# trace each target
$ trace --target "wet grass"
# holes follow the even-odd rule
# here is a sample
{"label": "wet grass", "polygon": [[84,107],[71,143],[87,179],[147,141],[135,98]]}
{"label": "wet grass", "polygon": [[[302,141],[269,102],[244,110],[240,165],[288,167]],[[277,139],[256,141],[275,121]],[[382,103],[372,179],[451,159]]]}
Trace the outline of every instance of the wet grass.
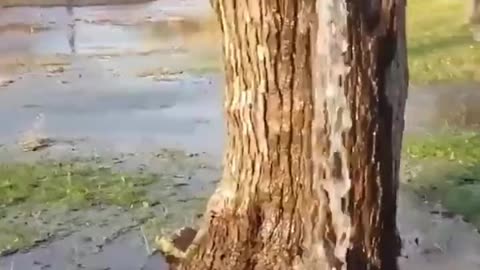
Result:
{"label": "wet grass", "polygon": [[39,237],[38,232],[32,229],[27,226],[21,224],[17,224],[14,226],[0,222],[0,254],[8,254],[9,252],[13,252],[23,247],[28,246],[34,245],[36,240]]}
{"label": "wet grass", "polygon": [[42,163],[38,164],[0,164],[0,207],[7,207],[21,204],[26,205],[47,204],[60,205],[75,208],[84,207],[99,204],[110,204],[129,207],[142,201],[144,193],[144,186],[151,184],[155,180],[148,176],[139,176],[131,177],[115,173],[107,168],[96,168],[81,164]]}
{"label": "wet grass", "polygon": [[420,138],[407,138],[405,144],[405,159],[410,169],[407,184],[429,201],[439,202],[448,210],[454,213],[462,215],[465,219],[480,228],[480,135],[473,133],[444,133],[446,134]]}
{"label": "wet grass", "polygon": [[[98,206],[113,206],[125,209],[142,208],[149,204],[146,191],[147,187],[155,182],[155,177],[148,175],[126,175],[114,172],[107,168],[100,168],[81,163],[69,164],[43,162],[34,164],[17,163],[9,164],[0,164],[0,254],[6,253],[34,245],[36,242],[43,241],[50,236],[43,233],[41,227],[56,226],[47,224],[54,221],[56,215],[63,215],[69,212],[92,208]],[[52,217],[48,218],[49,213]],[[44,215],[43,219],[40,215]]]}
{"label": "wet grass", "polygon": [[447,160],[461,165],[470,166],[476,165],[480,160],[480,135],[474,132],[470,133],[466,132],[456,133],[451,133],[445,132],[445,133],[433,136],[406,138],[406,146],[407,144],[406,152],[409,157],[417,159],[436,159]]}
{"label": "wet grass", "polygon": [[200,217],[210,191],[208,186],[194,184],[198,180],[218,177],[215,168],[209,166],[199,153],[188,153],[173,149],[160,149],[149,153],[138,155],[123,155],[108,157],[68,157],[63,159],[62,163],[55,159],[40,162],[36,159],[29,162],[0,164],[0,256],[30,249],[38,245],[46,245],[51,242],[88,229],[90,235],[101,245],[105,245],[119,233],[140,228],[145,239],[153,247],[155,236],[167,234],[187,224],[191,224]]}
{"label": "wet grass", "polygon": [[416,83],[422,84],[446,82],[480,81],[480,43],[474,41],[468,23],[467,25],[466,6],[469,1],[462,1],[440,0],[434,1],[410,0],[407,6],[407,29],[408,45],[409,65],[411,80]]}

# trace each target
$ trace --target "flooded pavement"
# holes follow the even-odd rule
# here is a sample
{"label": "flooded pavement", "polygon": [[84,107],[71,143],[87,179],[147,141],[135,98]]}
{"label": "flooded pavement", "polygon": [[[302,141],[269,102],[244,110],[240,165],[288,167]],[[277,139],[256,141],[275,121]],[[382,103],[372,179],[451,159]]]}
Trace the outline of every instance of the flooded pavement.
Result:
{"label": "flooded pavement", "polygon": [[147,52],[154,50],[171,49],[181,38],[171,32],[175,24],[186,26],[188,32],[188,26],[192,27],[191,32],[199,31],[195,27],[197,22],[191,22],[179,21],[177,16],[159,12],[156,16],[151,15],[135,16],[130,14],[145,14],[142,12],[133,10],[129,13],[124,14],[110,10],[81,7],[82,8],[49,8],[42,12],[37,13],[33,8],[29,13],[21,9],[17,12],[6,9],[0,10],[0,34],[7,37],[9,42],[0,44],[0,51],[11,53],[29,53],[38,55],[51,54],[67,54],[72,53],[81,54],[104,53]]}
{"label": "flooded pavement", "polygon": [[[184,137],[189,149],[196,143],[190,138],[203,137],[209,134],[221,134],[221,115],[218,110],[221,100],[217,94],[221,76],[208,71],[216,68],[219,49],[205,43],[213,34],[207,22],[195,21],[188,17],[190,11],[183,8],[195,9],[199,1],[192,1],[192,6],[185,0],[174,6],[167,1],[128,7],[88,7],[74,8],[71,16],[62,8],[35,9],[24,8],[4,9],[0,11],[0,25],[9,30],[0,31],[0,40],[9,40],[0,44],[0,71],[5,85],[1,89],[0,121],[5,124],[0,129],[0,137],[10,143],[24,130],[29,128],[38,113],[45,115],[44,131],[50,136],[71,137],[91,137],[106,142],[114,142],[123,148],[161,143],[166,145],[178,143],[180,137]],[[30,33],[11,26],[22,23],[25,17],[30,18],[29,26],[42,27],[42,31]],[[221,148],[222,137],[218,135],[214,146],[217,150]],[[68,39],[71,34],[76,35],[70,47]],[[203,141],[197,148],[207,147]],[[177,16],[184,16],[185,20],[179,20]],[[72,34],[71,23],[76,30]],[[189,43],[189,39],[195,41],[194,45]],[[15,114],[15,121],[9,120]],[[195,39],[195,35],[203,37]]]}
{"label": "flooded pavement", "polygon": [[[95,157],[95,164],[112,167],[120,171],[136,171],[143,170],[180,181],[173,190],[160,184],[151,187],[151,197],[159,199],[161,204],[148,207],[150,213],[146,217],[142,210],[94,209],[90,212],[48,213],[52,218],[39,227],[52,234],[39,240],[38,246],[29,251],[15,253],[0,258],[0,269],[126,269],[164,269],[165,264],[159,255],[150,255],[155,234],[192,223],[220,175],[218,166],[223,145],[223,124],[219,91],[223,80],[218,71],[220,43],[217,48],[208,43],[216,33],[210,26],[211,22],[203,19],[207,5],[198,1],[163,1],[127,6],[64,8],[13,8],[0,10],[0,119],[0,158],[3,162],[20,161],[34,162],[45,159],[64,160]],[[15,145],[26,131],[55,139],[56,144],[40,153],[24,153]],[[161,164],[164,148],[170,153],[185,151],[186,156],[198,157],[198,163],[186,163],[182,154],[167,155],[165,163]],[[173,206],[161,192],[168,190],[168,197],[178,201]],[[196,198],[202,198],[202,203],[191,206]],[[150,224],[159,216],[160,226]],[[74,224],[65,227],[57,224]],[[34,222],[27,217],[26,223]]]}
{"label": "flooded pavement", "polygon": [[[212,45],[218,34],[209,14],[208,0],[187,1],[159,0],[151,3],[125,6],[30,8],[0,9],[0,122],[0,161],[7,162],[13,160],[34,162],[45,158],[59,160],[82,157],[101,157],[101,162],[129,172],[144,167],[160,175],[167,167],[159,164],[155,158],[165,148],[183,151],[189,156],[197,156],[201,165],[180,166],[173,172],[190,180],[189,190],[191,194],[209,195],[220,175],[220,163],[224,139],[221,90],[223,77],[219,71],[220,44]],[[109,209],[95,212],[91,216],[110,217],[102,224],[78,225],[67,234],[52,239],[27,252],[13,254],[0,258],[0,269],[109,269],[113,270],[160,269],[164,266],[160,256],[151,256],[146,252],[142,222],[136,215]],[[480,238],[468,224],[455,220],[439,221],[429,214],[431,207],[402,190],[399,218],[401,231],[405,238],[405,253],[410,257],[402,260],[403,269],[451,269],[452,258],[462,250],[462,269],[478,269],[480,263],[474,253],[480,250]],[[477,129],[480,122],[480,110],[477,105],[480,101],[480,87],[475,85],[460,85],[444,87],[413,87],[409,95],[407,117],[407,134],[437,132],[446,126],[461,129]],[[36,153],[25,153],[15,146],[20,137],[27,131],[53,138],[57,143],[44,151]],[[417,245],[415,239],[420,236],[430,239]],[[450,239],[446,245],[435,232]],[[104,236],[113,238],[108,243],[102,242]],[[177,212],[184,212],[180,203]],[[79,221],[86,221],[85,214]],[[443,245],[436,249],[438,242]]]}
{"label": "flooded pavement", "polygon": [[480,104],[480,84],[475,84],[448,85],[442,85],[423,87],[413,86],[410,90],[407,104],[406,121],[407,122],[406,129],[406,133],[435,133],[446,129],[459,130],[479,130],[480,126],[480,107],[477,105]]}
{"label": "flooded pavement", "polygon": [[[216,33],[212,26],[213,22],[208,12],[206,1],[174,1],[163,0],[150,3],[124,6],[118,6],[31,8],[0,8],[0,39],[9,41],[0,43],[0,71],[5,74],[18,74],[38,66],[43,66],[52,63],[80,61],[87,57],[92,64],[103,65],[107,58],[120,55],[145,56],[140,62],[142,67],[150,67],[175,65],[180,63],[187,64],[189,58],[195,66],[203,66],[213,59],[218,63],[218,52],[220,44],[216,47],[209,42]],[[139,65],[137,59],[128,58],[121,61],[123,66]],[[148,57],[159,52],[163,57]]]}
{"label": "flooded pavement", "polygon": [[400,269],[411,270],[434,270],[438,269],[442,270],[459,269],[471,270],[480,269],[480,236],[472,225],[464,222],[461,217],[455,216],[446,218],[439,214],[432,214],[446,212],[440,205],[435,205],[428,203],[421,199],[417,195],[406,189],[401,189],[399,203],[398,222],[403,244],[403,249],[401,258],[399,259]]}

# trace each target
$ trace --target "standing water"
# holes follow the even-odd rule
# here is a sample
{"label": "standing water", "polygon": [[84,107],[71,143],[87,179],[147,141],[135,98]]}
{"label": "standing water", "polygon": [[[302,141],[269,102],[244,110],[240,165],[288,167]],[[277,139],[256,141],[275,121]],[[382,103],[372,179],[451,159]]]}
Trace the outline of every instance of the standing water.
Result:
{"label": "standing water", "polygon": [[[102,157],[102,162],[120,169],[138,171],[145,168],[162,176],[166,169],[175,171],[175,179],[183,179],[182,175],[191,182],[188,187],[196,192],[190,196],[204,196],[209,193],[210,182],[218,178],[218,171],[210,171],[205,164],[211,160],[201,157],[202,166],[173,163],[178,168],[164,168],[158,164],[166,153],[179,163],[176,151],[169,152],[165,148],[194,153],[192,157],[204,152],[218,164],[223,140],[220,92],[221,81],[218,66],[220,46],[212,46],[211,41],[217,33],[212,24],[207,1],[189,0],[160,0],[154,2],[131,5],[68,7],[16,7],[0,9],[0,124],[0,160],[4,162],[89,157]],[[0,257],[0,269],[104,269],[121,270],[150,269],[161,270],[166,266],[159,255],[148,256],[145,232],[139,228],[137,213],[127,210],[106,208],[58,214],[51,210],[42,210],[40,217],[54,216],[39,223],[27,221],[28,217],[7,219],[10,209],[0,209],[0,242],[12,234],[12,224],[20,223],[47,231],[48,236],[35,240],[39,245],[22,253],[12,249]],[[57,143],[39,153],[23,153],[14,147],[22,134],[31,132],[54,139]],[[154,196],[154,200],[162,202],[147,208],[152,211],[162,213],[187,202],[182,198],[173,206],[167,204],[164,197]],[[174,213],[168,217],[184,224],[184,216],[179,217]],[[154,194],[167,189],[162,187],[151,190]],[[0,243],[0,255],[4,252],[5,243]],[[187,197],[187,191],[173,191]],[[41,126],[36,120],[40,114],[42,121]]]}

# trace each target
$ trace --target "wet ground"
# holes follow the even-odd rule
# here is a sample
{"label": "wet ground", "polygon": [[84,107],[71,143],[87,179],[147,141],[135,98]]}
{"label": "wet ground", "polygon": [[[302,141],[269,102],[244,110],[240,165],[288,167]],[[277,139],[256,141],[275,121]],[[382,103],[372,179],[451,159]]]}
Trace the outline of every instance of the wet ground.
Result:
{"label": "wet ground", "polygon": [[[222,75],[219,71],[219,43],[209,18],[207,1],[189,0],[179,1],[160,0],[151,3],[123,6],[64,8],[16,8],[0,9],[0,120],[0,160],[7,162],[12,160],[31,161],[48,158],[60,160],[96,156],[104,163],[126,171],[136,170],[140,167],[159,173],[169,168],[169,175],[180,175],[190,181],[187,193],[204,196],[209,194],[220,174],[219,166],[223,147],[223,122],[221,110]],[[11,254],[0,258],[0,269],[109,269],[113,270],[162,269],[163,262],[159,256],[149,256],[146,250],[142,225],[144,220],[135,213],[111,209],[97,209],[87,213],[75,214],[69,218],[79,223],[92,222],[87,226],[78,223],[65,233],[56,235],[27,252]],[[402,191],[399,216],[400,228],[405,241],[405,257],[401,262],[405,269],[480,269],[480,238],[472,226],[456,218],[445,219],[430,213],[434,206],[426,204],[407,191]],[[408,100],[407,129],[408,134],[436,132],[446,126],[457,129],[476,129],[480,123],[480,87],[475,85],[455,85],[457,86],[412,87]],[[56,142],[53,146],[39,153],[23,153],[15,143],[27,131],[53,138]],[[183,153],[182,157],[195,157],[196,161],[186,164],[178,156],[161,163],[155,159],[164,149]],[[174,209],[178,213],[184,213],[186,205]],[[154,208],[156,215],[163,210]],[[180,159],[184,166],[177,166]]]}

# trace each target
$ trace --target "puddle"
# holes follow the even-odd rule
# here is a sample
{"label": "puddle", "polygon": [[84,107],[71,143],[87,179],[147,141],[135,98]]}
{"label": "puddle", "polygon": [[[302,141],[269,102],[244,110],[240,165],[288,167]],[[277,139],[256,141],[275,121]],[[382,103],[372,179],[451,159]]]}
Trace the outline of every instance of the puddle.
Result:
{"label": "puddle", "polygon": [[480,100],[480,84],[462,84],[460,85],[441,85],[426,87],[413,87],[410,91],[407,103],[406,118],[406,133],[435,133],[443,129],[456,130],[480,130]]}
{"label": "puddle", "polygon": [[442,218],[434,214],[428,214],[433,207],[426,203],[417,196],[408,190],[402,188],[401,191],[402,196],[399,197],[399,207],[397,219],[399,223],[399,230],[402,236],[403,244],[403,249],[402,256],[399,260],[400,269],[429,270],[473,269],[479,269],[480,263],[479,253],[480,247],[480,238],[471,224],[468,224],[457,218]]}
{"label": "puddle", "polygon": [[210,14],[205,1],[170,1],[160,0],[152,3],[122,6],[68,7],[34,8],[30,7],[4,8],[0,10],[0,54],[11,53],[56,54],[67,54],[74,53],[81,54],[104,53],[141,52],[164,49],[174,49],[180,39],[190,36],[196,32],[205,32],[204,20]]}
{"label": "puddle", "polygon": [[46,247],[38,249],[32,253],[21,254],[7,259],[0,263],[1,269],[43,269],[54,270],[77,269],[88,269],[95,270],[99,269],[120,270],[167,270],[168,266],[163,258],[158,253],[149,256],[146,251],[139,231],[135,230],[121,236],[115,241],[101,249],[101,251],[96,251],[97,247],[90,245],[84,241],[78,239],[78,235],[56,242]]}
{"label": "puddle", "polygon": [[[94,138],[104,142],[115,142],[112,147],[133,148],[137,147],[146,148],[152,144],[186,145],[204,149],[205,143],[197,140],[213,129],[221,134],[220,96],[216,92],[221,81],[217,76],[201,76],[191,73],[209,71],[212,62],[219,59],[220,46],[211,46],[212,36],[217,35],[217,24],[211,21],[208,1],[185,0],[181,1],[160,0],[151,3],[122,6],[66,7],[38,8],[26,7],[0,9],[0,61],[1,91],[0,122],[7,123],[0,128],[0,142],[11,142],[28,127],[37,114],[42,113],[47,117],[46,131],[54,136]],[[220,139],[215,141],[214,149],[221,149]],[[176,76],[165,76],[165,69],[171,73]],[[14,115],[17,121],[10,121]]]}

